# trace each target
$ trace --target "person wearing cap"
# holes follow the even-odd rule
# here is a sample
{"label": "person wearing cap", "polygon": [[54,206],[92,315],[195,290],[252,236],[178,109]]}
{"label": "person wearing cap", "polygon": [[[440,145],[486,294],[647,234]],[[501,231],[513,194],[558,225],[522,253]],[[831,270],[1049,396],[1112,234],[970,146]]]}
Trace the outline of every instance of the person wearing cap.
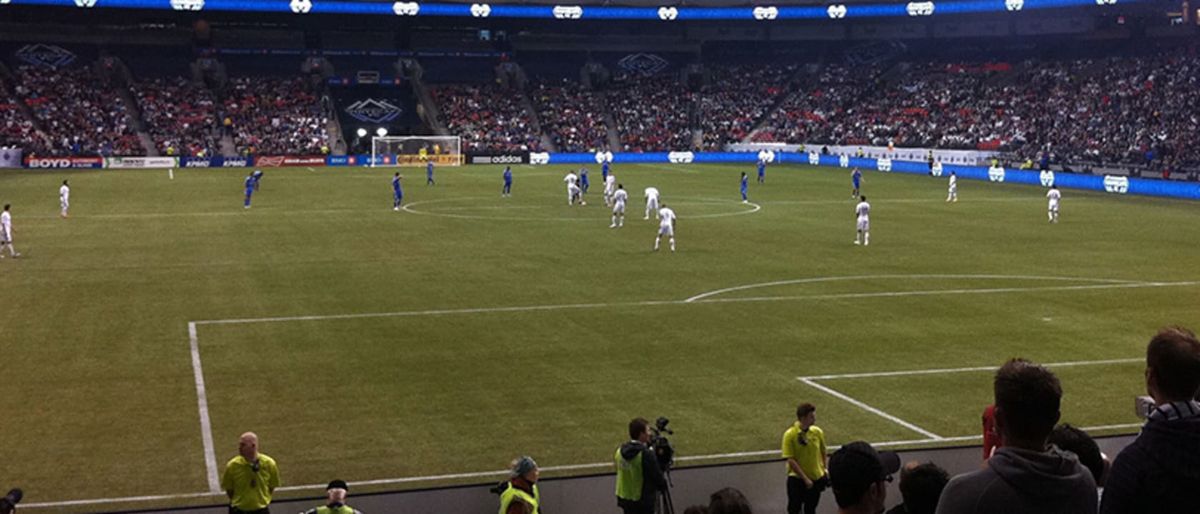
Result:
{"label": "person wearing cap", "polygon": [[362,514],[361,512],[346,505],[345,500],[348,493],[348,486],[346,482],[336,478],[327,485],[327,495],[328,501],[326,505],[308,510],[301,514]]}
{"label": "person wearing cap", "polygon": [[802,510],[807,514],[815,514],[821,494],[827,483],[826,474],[826,467],[828,463],[828,454],[823,430],[815,425],[815,406],[810,403],[803,403],[796,408],[797,421],[784,433],[782,441],[782,457],[786,459],[788,475],[787,482],[788,501],[786,510],[788,514],[800,514]]}
{"label": "person wearing cap", "polygon": [[892,475],[900,469],[900,460],[898,455],[892,452],[877,452],[868,442],[856,441],[843,446],[829,458],[829,476],[839,514],[879,514],[884,512],[888,482],[892,481]]}
{"label": "person wearing cap", "polygon": [[502,483],[499,489],[500,497],[499,514],[539,514],[540,495],[537,484],[540,474],[537,463],[530,456],[521,456],[512,462],[510,472],[510,479],[506,482]]}
{"label": "person wearing cap", "polygon": [[274,490],[280,485],[279,471],[274,459],[258,451],[258,438],[252,431],[242,434],[239,440],[239,454],[228,462],[220,480],[221,487],[230,499],[230,514],[269,514],[269,508]]}

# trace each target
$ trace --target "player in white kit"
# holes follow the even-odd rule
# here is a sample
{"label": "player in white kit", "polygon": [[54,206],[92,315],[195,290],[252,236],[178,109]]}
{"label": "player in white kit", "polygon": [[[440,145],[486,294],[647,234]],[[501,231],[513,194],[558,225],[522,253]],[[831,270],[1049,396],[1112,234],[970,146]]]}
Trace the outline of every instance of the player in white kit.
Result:
{"label": "player in white kit", "polygon": [[68,181],[64,180],[62,185],[60,188],[60,198],[61,218],[68,218],[69,201],[70,189],[68,185]]}
{"label": "player in white kit", "polygon": [[644,196],[646,200],[646,209],[644,219],[648,219],[653,212],[657,220],[658,216],[659,202],[659,191],[654,187],[647,187],[644,192]]}
{"label": "player in white kit", "polygon": [[952,171],[949,177],[948,194],[946,201],[949,202],[957,202],[957,178],[955,172]]}
{"label": "player in white kit", "polygon": [[568,205],[574,205],[575,201],[579,200],[581,205],[586,205],[582,199],[582,191],[578,185],[578,176],[573,172],[569,172],[563,179],[567,186],[568,200]]}
{"label": "player in white kit", "polygon": [[1059,216],[1059,205],[1061,197],[1061,193],[1056,186],[1052,186],[1046,196],[1048,199],[1048,218],[1051,223],[1057,223]]}
{"label": "player in white kit", "polygon": [[11,256],[15,258],[21,255],[15,251],[13,244],[11,221],[11,204],[5,204],[2,212],[0,212],[0,258],[3,257],[2,250],[7,247]]}
{"label": "player in white kit", "polygon": [[612,205],[612,198],[616,191],[616,187],[615,174],[610,172],[605,180],[604,199],[606,205]]}
{"label": "player in white kit", "polygon": [[869,216],[870,206],[865,196],[861,196],[860,201],[855,208],[855,212],[857,220],[857,227],[856,238],[853,244],[860,245],[869,245],[869,239],[870,223]]}
{"label": "player in white kit", "polygon": [[613,212],[611,228],[617,228],[622,227],[625,215],[626,205],[628,194],[624,189],[622,184],[618,184],[616,192],[613,195]]}
{"label": "player in white kit", "polygon": [[660,227],[654,245],[654,251],[658,251],[661,238],[665,235],[669,237],[670,251],[674,252],[676,248],[674,234],[674,228],[676,217],[675,213],[664,203],[659,211]]}

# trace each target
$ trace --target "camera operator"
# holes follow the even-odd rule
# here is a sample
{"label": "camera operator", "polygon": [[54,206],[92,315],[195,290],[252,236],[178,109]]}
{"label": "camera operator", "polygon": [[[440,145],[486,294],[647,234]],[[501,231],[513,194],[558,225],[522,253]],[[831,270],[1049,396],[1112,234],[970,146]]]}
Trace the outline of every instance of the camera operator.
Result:
{"label": "camera operator", "polygon": [[651,440],[650,424],[645,418],[636,418],[629,423],[630,440],[619,447],[615,453],[617,503],[625,514],[653,514],[658,492],[664,490],[668,485],[653,449],[648,445]]}

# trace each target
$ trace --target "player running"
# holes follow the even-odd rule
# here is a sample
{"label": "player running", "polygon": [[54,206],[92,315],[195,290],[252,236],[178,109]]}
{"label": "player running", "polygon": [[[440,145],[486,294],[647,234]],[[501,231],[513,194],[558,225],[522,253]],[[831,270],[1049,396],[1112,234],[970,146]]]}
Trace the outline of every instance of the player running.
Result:
{"label": "player running", "polygon": [[503,180],[502,197],[511,197],[512,176],[512,172],[510,167],[506,166],[503,173]]}
{"label": "player running", "polygon": [[260,183],[263,176],[263,171],[260,169],[255,169],[251,175],[254,181],[254,190],[257,192],[259,189]]}
{"label": "player running", "polygon": [[658,252],[661,238],[665,235],[669,237],[670,250],[674,252],[676,248],[674,233],[674,229],[676,218],[675,212],[664,203],[659,212],[660,227],[655,241],[653,250]]}
{"label": "player running", "polygon": [[578,176],[573,171],[569,171],[567,175],[564,178],[564,182],[566,183],[568,195],[568,205],[574,205],[575,201],[578,199],[581,205],[587,205],[582,199],[582,192],[578,185]]}
{"label": "player running", "polygon": [[402,176],[397,172],[392,179],[393,199],[393,210],[398,211],[400,210],[403,197],[403,193],[401,183]]}
{"label": "player running", "polygon": [[766,163],[764,159],[759,159],[757,163],[757,181],[760,185],[765,183],[765,173]]}
{"label": "player running", "polygon": [[582,193],[585,194],[587,193],[590,187],[590,182],[588,176],[588,170],[586,167],[582,167],[579,174],[580,178],[580,185]]}
{"label": "player running", "polygon": [[11,204],[5,204],[2,213],[0,213],[0,258],[3,258],[2,250],[7,247],[12,258],[22,255],[16,252],[13,243],[11,216]]}
{"label": "player running", "polygon": [[616,191],[616,183],[615,174],[611,173],[607,175],[605,181],[604,200],[606,206],[612,206],[612,198]]}
{"label": "player running", "polygon": [[609,228],[618,228],[623,226],[625,216],[626,204],[628,198],[628,194],[624,189],[622,184],[618,184],[617,189],[613,196],[613,210],[612,223]]}
{"label": "player running", "polygon": [[654,187],[647,187],[644,192],[644,196],[646,200],[646,207],[644,219],[648,220],[651,214],[654,213],[656,219],[658,219],[659,213],[659,191]]}
{"label": "player running", "polygon": [[245,188],[244,209],[249,209],[251,205],[251,199],[253,194],[255,190],[255,180],[253,175],[248,175],[245,180],[244,184]]}
{"label": "player running", "polygon": [[60,189],[60,215],[63,219],[68,217],[69,203],[70,189],[68,185],[68,181],[64,180]]}
{"label": "player running", "polygon": [[946,202],[957,202],[957,178],[955,172],[952,171],[949,176],[948,189],[948,194]]}
{"label": "player running", "polygon": [[855,245],[869,245],[869,235],[870,225],[869,216],[870,206],[865,196],[861,196],[860,201],[855,208],[855,212],[857,219],[857,227],[856,238],[854,242]]}
{"label": "player running", "polygon": [[433,161],[428,161],[426,167],[427,186],[430,185],[435,185],[434,176],[434,165]]}
{"label": "player running", "polygon": [[860,189],[862,177],[862,174],[859,168],[855,167],[852,172],[852,186],[853,184],[851,199],[860,197]]}
{"label": "player running", "polygon": [[742,171],[740,181],[740,193],[742,197],[742,203],[748,203],[748,178],[746,173]]}
{"label": "player running", "polygon": [[602,183],[606,184],[610,171],[610,164],[607,160],[602,163]]}
{"label": "player running", "polygon": [[1061,197],[1061,194],[1056,185],[1052,185],[1046,196],[1048,199],[1048,217],[1050,223],[1057,223],[1059,216],[1059,205]]}

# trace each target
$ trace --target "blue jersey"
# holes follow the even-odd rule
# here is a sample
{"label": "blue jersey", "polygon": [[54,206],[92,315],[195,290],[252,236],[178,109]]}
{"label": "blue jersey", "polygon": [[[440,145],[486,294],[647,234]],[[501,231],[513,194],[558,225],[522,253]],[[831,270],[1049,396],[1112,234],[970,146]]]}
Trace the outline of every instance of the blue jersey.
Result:
{"label": "blue jersey", "polygon": [[602,178],[606,180],[610,170],[609,169],[610,164],[606,161],[606,162],[602,163]]}
{"label": "blue jersey", "polygon": [[760,161],[757,166],[757,171],[759,176],[763,176],[765,173],[765,162]]}
{"label": "blue jersey", "polygon": [[245,180],[245,188],[249,191],[253,190],[255,179],[253,176],[247,176]]}
{"label": "blue jersey", "polygon": [[432,162],[428,162],[427,165],[427,176],[432,176],[433,174],[434,169],[434,165]]}
{"label": "blue jersey", "polygon": [[856,188],[858,188],[860,184],[861,176],[861,172],[856,170],[852,175],[852,180],[855,187]]}
{"label": "blue jersey", "polygon": [[510,184],[512,181],[512,173],[510,169],[506,169],[503,174],[503,179],[506,184]]}
{"label": "blue jersey", "polygon": [[401,184],[399,176],[392,179],[392,185],[394,192],[398,195],[402,194]]}
{"label": "blue jersey", "polygon": [[581,184],[589,184],[588,173],[587,169],[585,168],[581,170],[580,175],[580,180]]}
{"label": "blue jersey", "polygon": [[743,176],[740,181],[740,187],[742,191],[743,191],[747,190],[748,186],[748,178],[745,176]]}

